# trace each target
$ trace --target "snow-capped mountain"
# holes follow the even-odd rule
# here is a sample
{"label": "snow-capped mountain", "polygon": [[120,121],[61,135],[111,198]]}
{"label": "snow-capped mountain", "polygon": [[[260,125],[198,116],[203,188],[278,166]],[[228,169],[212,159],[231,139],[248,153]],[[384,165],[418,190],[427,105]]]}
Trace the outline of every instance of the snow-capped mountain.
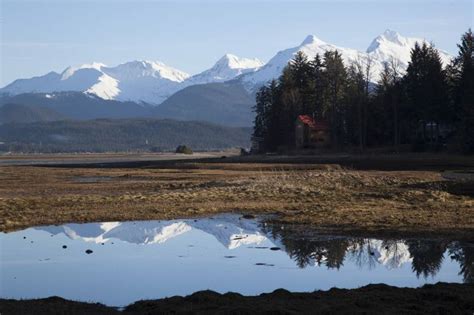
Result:
{"label": "snow-capped mountain", "polygon": [[[227,54],[217,61],[213,67],[193,76],[159,62],[145,61],[132,61],[113,67],[108,67],[100,63],[87,64],[77,67],[69,67],[61,73],[51,72],[45,75],[28,79],[19,79],[1,89],[0,94],[4,93],[12,95],[35,92],[44,93],[67,91],[77,91],[98,96],[104,99],[123,101],[144,102],[156,105],[160,104],[176,92],[188,87],[210,83],[218,83],[238,79],[238,83],[243,85],[248,92],[252,92],[262,85],[271,80],[279,77],[283,69],[299,50],[304,53],[311,59],[317,54],[323,55],[326,50],[339,50],[347,67],[355,60],[364,64],[370,59],[372,63],[371,82],[377,82],[386,62],[396,61],[402,74],[406,70],[410,57],[410,52],[416,43],[428,42],[424,39],[404,37],[392,30],[387,30],[372,41],[366,51],[359,51],[354,49],[341,47],[326,42],[313,35],[309,35],[300,45],[279,52],[265,64],[257,59],[240,58],[231,54]],[[446,65],[452,57],[444,51],[439,51],[442,60]]]}
{"label": "snow-capped mountain", "polygon": [[[376,37],[369,46],[365,52],[373,59],[383,63],[394,59],[399,63],[401,69],[406,69],[410,60],[410,52],[417,42],[430,44],[426,39],[404,37],[392,30],[386,30],[384,33]],[[452,57],[446,51],[439,50],[441,59],[444,65],[447,65],[450,61]]]}
{"label": "snow-capped mountain", "polygon": [[85,64],[78,67],[69,67],[60,74],[52,72],[45,75],[28,79],[19,79],[1,89],[0,93],[5,93],[13,95],[32,92],[45,93],[68,91],[77,91],[95,95],[105,99],[111,99],[123,101],[148,102],[154,104],[160,103],[179,89],[180,84],[190,76],[186,73],[168,66],[160,62],[144,61],[132,61],[113,67],[108,67],[100,63]]}
{"label": "snow-capped mountain", "polygon": [[146,61],[132,61],[113,67],[108,67],[101,63],[84,64],[78,67],[69,67],[60,74],[52,72],[45,75],[28,79],[19,79],[1,89],[0,93],[15,95],[25,93],[47,93],[69,91],[76,91],[94,95],[109,100],[143,102],[158,105],[174,93],[188,86],[192,85],[227,81],[245,73],[255,71],[264,64],[257,59],[240,58],[231,54],[225,54],[212,68],[191,77],[187,73],[168,66],[160,62]]}
{"label": "snow-capped mountain", "polygon": [[[251,91],[273,79],[278,78],[284,68],[297,52],[301,51],[311,60],[318,54],[322,57],[324,52],[336,50],[340,52],[347,67],[353,62],[361,62],[364,66],[370,58],[371,62],[371,81],[377,82],[382,71],[385,63],[394,60],[399,66],[402,73],[406,70],[410,57],[410,52],[417,42],[419,43],[428,42],[424,39],[403,37],[397,32],[391,30],[387,30],[374,39],[365,52],[358,51],[354,49],[340,47],[326,42],[313,35],[309,35],[300,45],[279,52],[272,58],[261,68],[253,73],[242,75],[241,80],[245,87]],[[445,65],[450,62],[451,56],[447,53],[440,50],[440,55],[442,60]]]}
{"label": "snow-capped mountain", "polygon": [[354,49],[342,48],[325,42],[314,35],[310,35],[305,38],[305,40],[298,46],[278,52],[274,57],[270,59],[266,65],[254,73],[244,75],[241,79],[245,87],[251,89],[256,86],[259,86],[273,79],[278,78],[291,59],[293,59],[297,52],[301,51],[310,59],[314,58],[318,54],[322,56],[325,51],[337,50],[342,53],[345,62],[350,63],[351,61],[364,58],[365,54]]}
{"label": "snow-capped mountain", "polygon": [[227,81],[235,78],[243,74],[254,72],[264,65],[264,63],[258,59],[240,58],[232,54],[226,54],[216,62],[214,66],[207,70],[193,76],[186,80],[185,84],[187,85],[202,84]]}

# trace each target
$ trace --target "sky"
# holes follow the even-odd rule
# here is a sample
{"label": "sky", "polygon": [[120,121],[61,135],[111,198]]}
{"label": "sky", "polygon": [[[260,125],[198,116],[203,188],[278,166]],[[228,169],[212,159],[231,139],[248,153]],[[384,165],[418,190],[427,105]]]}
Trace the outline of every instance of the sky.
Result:
{"label": "sky", "polygon": [[395,30],[404,36],[425,38],[434,42],[437,47],[455,55],[457,51],[456,45],[462,33],[474,24],[474,0],[363,0],[277,1],[263,0],[209,0],[205,1],[191,0],[160,1],[114,0],[0,0],[0,87],[18,78],[28,78],[52,71],[61,72],[70,65],[75,66],[86,63],[99,62],[112,66],[131,60],[157,60],[191,74],[198,73],[210,67],[227,52],[243,57],[256,57],[265,62],[281,50],[299,45],[309,33],[327,42],[364,51],[375,37],[387,29]]}

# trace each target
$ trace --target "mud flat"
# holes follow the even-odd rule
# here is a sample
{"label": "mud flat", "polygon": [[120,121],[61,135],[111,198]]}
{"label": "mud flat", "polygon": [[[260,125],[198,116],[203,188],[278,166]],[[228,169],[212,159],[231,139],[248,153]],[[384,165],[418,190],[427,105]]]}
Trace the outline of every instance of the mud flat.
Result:
{"label": "mud flat", "polygon": [[474,239],[474,181],[468,176],[456,175],[470,172],[474,166],[472,159],[453,156],[412,156],[368,158],[342,156],[286,157],[268,157],[220,158],[184,161],[147,161],[74,164],[46,166],[0,166],[0,231],[10,231],[32,226],[82,222],[171,219],[203,216],[226,212],[248,213],[252,215],[275,214],[278,222],[314,226],[329,233],[395,234],[400,233],[443,237],[450,236],[459,239]]}

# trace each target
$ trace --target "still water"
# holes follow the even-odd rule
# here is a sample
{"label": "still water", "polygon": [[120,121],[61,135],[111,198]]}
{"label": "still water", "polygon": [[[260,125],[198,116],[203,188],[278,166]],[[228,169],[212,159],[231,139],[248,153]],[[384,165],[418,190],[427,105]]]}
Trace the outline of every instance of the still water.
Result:
{"label": "still water", "polygon": [[231,214],[198,219],[161,221],[109,222],[36,227],[10,233],[0,233],[0,298],[37,298],[56,296],[74,300],[98,302],[113,306],[123,306],[142,299],[153,299],[176,295],[185,295],[208,289],[223,293],[231,291],[247,295],[254,295],[282,288],[292,291],[311,291],[333,287],[354,288],[373,283],[385,283],[390,285],[416,287],[426,283],[445,282],[474,282],[474,243],[450,241],[413,239],[375,239],[329,236],[291,226],[273,225]]}

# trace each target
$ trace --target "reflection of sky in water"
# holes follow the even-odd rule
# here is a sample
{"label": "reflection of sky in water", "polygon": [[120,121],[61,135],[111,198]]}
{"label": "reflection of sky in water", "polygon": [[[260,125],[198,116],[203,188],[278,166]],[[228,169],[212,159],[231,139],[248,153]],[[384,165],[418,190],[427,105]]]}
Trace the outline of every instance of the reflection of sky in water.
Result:
{"label": "reflection of sky in water", "polygon": [[[363,239],[359,240],[316,238],[302,239],[288,229],[276,231],[269,227],[262,228],[256,221],[241,219],[234,215],[225,215],[209,219],[86,224],[72,224],[56,227],[43,227],[5,234],[0,232],[1,258],[1,279],[0,296],[12,298],[37,298],[55,295],[74,300],[95,301],[116,306],[128,304],[140,299],[165,297],[175,295],[185,295],[201,290],[209,289],[221,292],[235,291],[249,296],[282,288],[292,291],[310,291],[334,287],[353,288],[372,283],[385,283],[398,286],[414,286],[441,281],[448,282],[463,282],[458,259],[452,259],[453,255],[472,258],[472,246],[469,252],[460,247],[448,253],[448,244],[389,242]],[[433,258],[425,257],[423,251],[433,252],[433,245],[441,254]],[[422,251],[413,258],[410,251]],[[279,251],[269,250],[273,246],[282,247]],[[411,269],[422,270],[419,277]],[[92,249],[94,253],[87,255],[85,249]],[[427,279],[423,275],[425,269],[429,270]],[[275,266],[258,266],[258,262]]]}

